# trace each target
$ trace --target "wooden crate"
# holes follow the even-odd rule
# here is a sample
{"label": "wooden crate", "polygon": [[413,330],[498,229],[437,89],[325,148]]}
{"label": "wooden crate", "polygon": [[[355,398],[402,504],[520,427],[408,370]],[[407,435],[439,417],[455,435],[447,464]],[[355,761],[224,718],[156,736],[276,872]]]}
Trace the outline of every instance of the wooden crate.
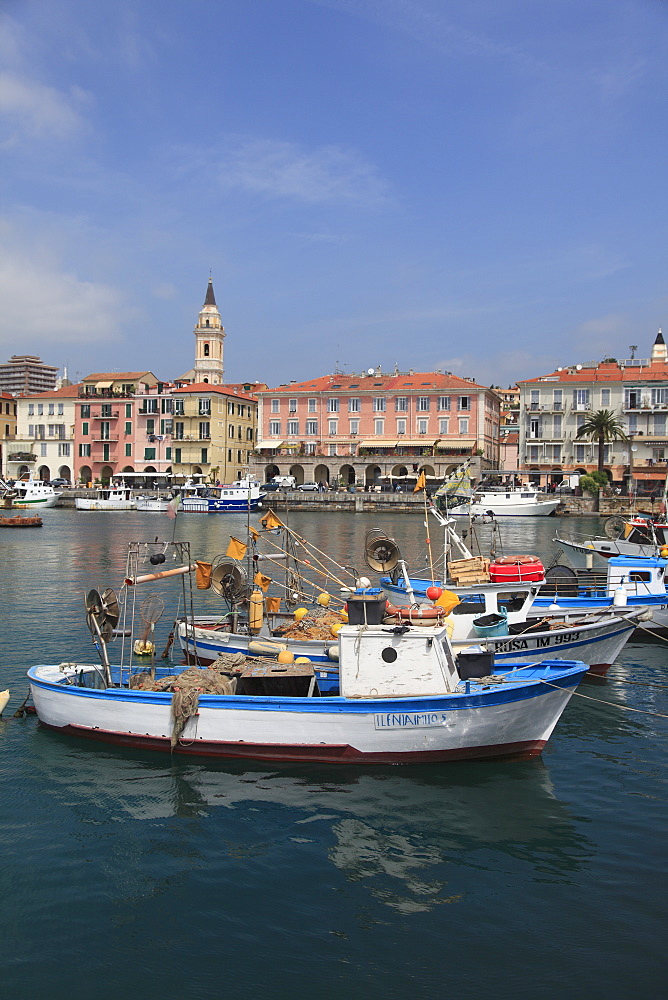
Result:
{"label": "wooden crate", "polygon": [[461,585],[476,584],[478,583],[489,582],[489,569],[490,561],[481,557],[474,557],[470,559],[452,561],[449,565],[449,570],[451,578],[457,583]]}

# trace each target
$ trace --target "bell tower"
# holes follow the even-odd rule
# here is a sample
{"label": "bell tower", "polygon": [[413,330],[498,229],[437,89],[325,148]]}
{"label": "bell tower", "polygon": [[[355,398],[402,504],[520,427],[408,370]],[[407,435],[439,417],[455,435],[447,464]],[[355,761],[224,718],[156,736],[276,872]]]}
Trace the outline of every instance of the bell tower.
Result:
{"label": "bell tower", "polygon": [[204,304],[198,315],[198,321],[193,333],[196,339],[195,352],[194,382],[208,382],[212,384],[222,384],[224,377],[223,357],[225,332],[215,298],[211,276],[208,283]]}

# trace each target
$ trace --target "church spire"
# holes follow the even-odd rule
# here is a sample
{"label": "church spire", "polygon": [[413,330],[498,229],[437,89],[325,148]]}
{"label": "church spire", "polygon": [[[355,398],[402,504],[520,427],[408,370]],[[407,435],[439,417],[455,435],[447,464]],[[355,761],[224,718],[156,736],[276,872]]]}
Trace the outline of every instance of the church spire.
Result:
{"label": "church spire", "polygon": [[208,281],[208,285],[204,303],[205,306],[212,306],[216,307],[216,303],[214,293],[212,281],[212,277],[210,276]]}
{"label": "church spire", "polygon": [[665,364],[668,360],[668,352],[661,329],[659,329],[652,350],[651,359],[651,363],[657,362]]}
{"label": "church spire", "polygon": [[194,376],[195,382],[208,382],[214,384],[221,384],[224,379],[224,369],[223,356],[225,332],[215,298],[211,275],[208,284],[204,304],[199,312],[197,325],[193,331],[196,339]]}

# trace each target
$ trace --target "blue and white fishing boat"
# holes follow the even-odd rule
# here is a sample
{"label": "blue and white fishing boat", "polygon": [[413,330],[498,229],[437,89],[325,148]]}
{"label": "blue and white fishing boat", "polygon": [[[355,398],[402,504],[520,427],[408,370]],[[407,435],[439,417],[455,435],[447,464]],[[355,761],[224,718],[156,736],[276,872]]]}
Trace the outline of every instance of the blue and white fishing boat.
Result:
{"label": "blue and white fishing boat", "polygon": [[[131,686],[129,672],[117,667],[72,663],[33,666],[28,672],[33,703],[40,722],[51,729],[103,742],[193,755],[270,760],[357,763],[400,763],[537,756],[541,752],[587,667],[583,662],[560,660],[495,668],[490,657],[475,677],[453,655],[446,627],[423,632],[399,627],[348,625],[340,631],[340,696],[322,697],[310,665],[253,664],[240,668],[227,680],[227,694],[205,693],[219,688],[220,678],[215,671],[195,667],[198,695],[185,711],[179,698],[179,678],[172,678],[173,691],[158,688],[167,668],[155,667],[154,691]],[[294,683],[293,693],[286,693],[286,683]]]}
{"label": "blue and white fishing boat", "polygon": [[187,482],[183,488],[179,505],[179,511],[185,513],[210,513],[243,512],[260,508],[261,502],[265,495],[257,481],[246,479],[242,479],[227,485],[216,486],[208,484]]}

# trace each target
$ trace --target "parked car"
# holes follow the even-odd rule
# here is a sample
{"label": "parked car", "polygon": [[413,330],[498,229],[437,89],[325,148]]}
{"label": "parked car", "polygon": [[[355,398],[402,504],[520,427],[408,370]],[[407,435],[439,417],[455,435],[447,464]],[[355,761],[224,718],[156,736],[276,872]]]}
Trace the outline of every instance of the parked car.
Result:
{"label": "parked car", "polygon": [[48,485],[52,487],[71,487],[71,482],[64,478],[57,478],[50,481]]}
{"label": "parked car", "polygon": [[314,482],[305,482],[295,488],[300,491],[308,491],[317,492],[319,488],[319,484]]}
{"label": "parked car", "polygon": [[282,488],[281,483],[270,481],[262,485],[262,490],[266,492],[276,491]]}

